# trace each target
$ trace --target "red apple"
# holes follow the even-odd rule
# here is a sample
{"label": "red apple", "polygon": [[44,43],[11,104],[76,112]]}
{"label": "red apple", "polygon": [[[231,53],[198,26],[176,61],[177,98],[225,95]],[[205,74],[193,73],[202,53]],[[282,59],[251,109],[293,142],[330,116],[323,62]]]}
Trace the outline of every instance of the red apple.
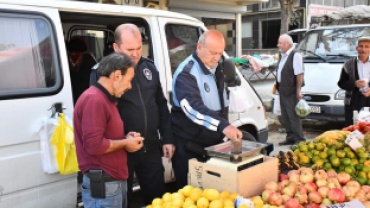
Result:
{"label": "red apple", "polygon": [[285,202],[289,200],[290,198],[291,200],[291,197],[287,195],[282,195],[283,202],[285,205]]}
{"label": "red apple", "polygon": [[287,196],[293,197],[294,196],[296,191],[295,191],[294,187],[290,186],[289,186],[285,188],[284,188],[282,192],[284,195],[289,195]]}
{"label": "red apple", "polygon": [[305,186],[307,190],[309,193],[313,191],[317,191],[317,185],[315,183],[311,182],[307,183],[306,182]]}
{"label": "red apple", "polygon": [[359,189],[361,188],[361,185],[356,181],[350,181],[345,185],[351,187],[355,187]]}
{"label": "red apple", "polygon": [[331,189],[336,188],[341,188],[341,186],[337,179],[335,178],[330,178],[326,181],[328,182],[327,186]]}
{"label": "red apple", "polygon": [[370,193],[370,186],[366,185],[364,185],[360,188],[365,191],[366,194]]}
{"label": "red apple", "polygon": [[338,182],[343,185],[347,184],[350,180],[351,178],[351,176],[345,172],[342,172],[338,174],[336,178],[337,178]]}
{"label": "red apple", "polygon": [[312,174],[308,172],[303,172],[302,174],[301,172],[300,178],[300,182],[304,183],[304,184],[309,182],[313,182],[314,178],[313,174]]}
{"label": "red apple", "polygon": [[330,190],[327,186],[323,186],[319,188],[318,191],[322,197],[326,198]]}
{"label": "red apple", "polygon": [[316,185],[319,187],[326,186],[327,185],[327,181],[324,179],[320,179],[316,181]]}
{"label": "red apple", "polygon": [[328,177],[327,173],[323,170],[318,170],[316,171],[314,177],[315,175],[315,180],[324,179],[326,180]]}
{"label": "red apple", "polygon": [[325,206],[332,205],[332,202],[327,198],[325,198],[321,201],[323,202],[319,205],[321,206]]}
{"label": "red apple", "polygon": [[265,190],[272,190],[276,192],[277,190],[278,192],[278,184],[275,182],[267,182],[265,185]]}
{"label": "red apple", "polygon": [[293,182],[291,183],[287,186],[292,187],[293,187],[296,192],[298,188],[298,183]]}
{"label": "red apple", "polygon": [[310,168],[305,167],[301,167],[299,170],[302,175],[304,172],[309,173],[312,175],[314,175],[314,171]]}
{"label": "red apple", "polygon": [[274,193],[270,195],[268,199],[268,202],[272,205],[278,206],[282,205],[283,201],[282,196],[278,193]]}
{"label": "red apple", "polygon": [[318,205],[314,204],[316,203],[311,202],[306,204],[305,203],[304,208],[312,208]]}
{"label": "red apple", "polygon": [[290,176],[289,179],[290,182],[296,183],[300,182],[300,175],[294,174]]}
{"label": "red apple", "polygon": [[274,193],[274,191],[272,190],[264,190],[262,193],[262,200],[265,202],[267,202],[269,198],[270,195]]}
{"label": "red apple", "polygon": [[285,174],[280,174],[279,178],[279,182],[286,180],[289,180],[289,177]]}
{"label": "red apple", "polygon": [[370,208],[370,202],[369,201],[365,201],[364,203],[363,201],[363,205],[367,208]]}
{"label": "red apple", "polygon": [[289,179],[292,175],[300,175],[300,171],[298,170],[292,170],[288,172],[288,175]]}
{"label": "red apple", "polygon": [[329,191],[328,196],[329,200],[333,201],[337,203],[340,203],[345,201],[345,194],[343,190],[339,188],[334,188]]}
{"label": "red apple", "polygon": [[310,199],[308,200],[315,203],[318,204],[322,202],[322,196],[316,191],[312,191],[314,192],[309,193],[308,198]]}
{"label": "red apple", "polygon": [[307,188],[304,188],[306,187],[302,184],[299,184],[298,187],[297,191],[301,193],[303,193],[307,194],[308,192]]}
{"label": "red apple", "polygon": [[285,207],[288,208],[296,208],[300,207],[300,206],[299,202],[295,199],[289,199],[289,200],[285,202]]}
{"label": "red apple", "polygon": [[307,194],[301,193],[297,192],[299,193],[296,193],[294,197],[300,204],[304,204],[308,202],[308,198]]}
{"label": "red apple", "polygon": [[334,170],[330,170],[327,172],[328,178],[336,178],[337,174]]}

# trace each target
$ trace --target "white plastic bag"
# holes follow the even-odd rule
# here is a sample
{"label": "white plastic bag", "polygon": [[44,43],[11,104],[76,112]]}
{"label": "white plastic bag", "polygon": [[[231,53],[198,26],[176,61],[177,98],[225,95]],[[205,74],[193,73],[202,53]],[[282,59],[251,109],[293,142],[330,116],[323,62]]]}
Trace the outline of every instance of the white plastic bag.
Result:
{"label": "white plastic bag", "polygon": [[295,108],[295,111],[297,115],[301,117],[305,117],[311,113],[311,109],[310,107],[304,99],[301,99],[297,104]]}
{"label": "white plastic bag", "polygon": [[363,121],[367,123],[370,123],[370,116],[369,107],[364,107],[364,109],[363,107],[359,113],[358,112],[357,120],[359,121]]}
{"label": "white plastic bag", "polygon": [[54,146],[52,145],[50,140],[52,137],[55,129],[58,125],[58,114],[57,112],[53,118],[47,117],[46,117],[41,120],[38,133],[39,133],[40,141],[40,150],[42,163],[42,167],[45,173],[52,174],[59,172],[58,166],[56,158],[56,151]]}
{"label": "white plastic bag", "polygon": [[235,87],[235,88],[230,89],[230,97],[229,112],[232,113],[243,113],[248,111],[254,104],[252,100],[248,98],[248,93],[247,89],[239,87]]}
{"label": "white plastic bag", "polygon": [[274,103],[273,112],[276,116],[280,116],[281,114],[280,100],[280,96],[276,96],[274,100]]}

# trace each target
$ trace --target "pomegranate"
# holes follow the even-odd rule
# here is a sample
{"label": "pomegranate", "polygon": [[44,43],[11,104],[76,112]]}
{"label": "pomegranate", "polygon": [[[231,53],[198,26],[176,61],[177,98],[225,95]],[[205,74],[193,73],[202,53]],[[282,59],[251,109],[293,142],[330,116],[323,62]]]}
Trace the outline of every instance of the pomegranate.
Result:
{"label": "pomegranate", "polygon": [[334,170],[329,170],[327,173],[328,178],[336,178],[337,174]]}
{"label": "pomegranate", "polygon": [[359,189],[361,188],[361,185],[356,181],[350,181],[345,185],[351,187],[355,187]]}
{"label": "pomegranate", "polygon": [[328,193],[330,190],[327,186],[323,186],[319,188],[318,191],[321,196],[325,198],[327,197]]}
{"label": "pomegranate", "polygon": [[333,201],[337,203],[340,203],[345,201],[345,194],[343,190],[339,188],[334,188],[329,191],[328,196],[329,200]]}
{"label": "pomegranate", "polygon": [[287,180],[289,180],[289,177],[285,174],[280,174],[279,178],[279,182]]}
{"label": "pomegranate", "polygon": [[284,188],[282,192],[284,195],[289,195],[287,196],[293,197],[294,196],[296,191],[295,191],[294,187],[290,186],[289,186],[285,188]]}
{"label": "pomegranate", "polygon": [[332,202],[327,198],[325,198],[321,201],[323,202],[319,205],[323,206],[327,206],[332,204]]}
{"label": "pomegranate", "polygon": [[290,182],[289,187],[293,187],[296,192],[298,188],[298,183],[291,183]]}
{"label": "pomegranate", "polygon": [[291,197],[287,195],[282,195],[283,202],[285,205],[285,202],[289,200],[290,198],[291,200]]}
{"label": "pomegranate", "polygon": [[270,195],[274,193],[274,191],[272,190],[264,190],[262,193],[262,200],[265,202],[267,202]]}
{"label": "pomegranate", "polygon": [[316,185],[319,187],[326,186],[327,185],[327,181],[324,179],[320,179],[316,181]]}
{"label": "pomegranate", "polygon": [[314,177],[315,175],[315,180],[324,179],[326,180],[328,177],[327,173],[323,170],[318,170],[317,172],[316,170]]}
{"label": "pomegranate", "polygon": [[315,183],[311,182],[308,183],[307,184],[306,182],[305,187],[309,193],[313,191],[317,191],[317,187]]}
{"label": "pomegranate", "polygon": [[282,205],[283,201],[282,196],[278,193],[274,193],[270,195],[269,194],[268,202],[272,205],[278,206]]}
{"label": "pomegranate", "polygon": [[289,179],[292,175],[300,175],[300,171],[298,170],[292,170],[288,172],[288,175]]}
{"label": "pomegranate", "polygon": [[299,202],[295,199],[289,199],[289,200],[285,202],[285,207],[288,208],[296,208],[300,207],[300,206]]}
{"label": "pomegranate", "polygon": [[278,184],[275,182],[269,182],[265,184],[265,190],[272,190],[276,192],[277,190],[278,192]]}
{"label": "pomegranate", "polygon": [[369,201],[365,201],[364,203],[363,201],[363,205],[367,208],[370,208],[370,202]]}
{"label": "pomegranate", "polygon": [[300,176],[300,182],[304,183],[304,184],[309,182],[313,182],[314,178],[313,174],[312,174],[308,172],[302,172]]}
{"label": "pomegranate", "polygon": [[345,172],[342,172],[338,174],[336,178],[337,178],[338,182],[343,185],[347,184],[350,180],[351,179],[350,175]]}
{"label": "pomegranate", "polygon": [[330,178],[326,181],[328,182],[327,186],[331,189],[336,188],[341,188],[341,186],[337,179],[335,178]]}
{"label": "pomegranate", "polygon": [[302,193],[307,194],[308,191],[307,188],[306,189],[304,185],[299,185],[298,188],[298,192]]}
{"label": "pomegranate", "polygon": [[322,202],[322,196],[316,191],[312,191],[314,192],[309,193],[308,198],[310,199],[308,200],[315,203],[318,204]]}
{"label": "pomegranate", "polygon": [[297,192],[299,193],[296,193],[294,197],[300,204],[304,204],[308,202],[308,198],[307,194],[301,193]]}

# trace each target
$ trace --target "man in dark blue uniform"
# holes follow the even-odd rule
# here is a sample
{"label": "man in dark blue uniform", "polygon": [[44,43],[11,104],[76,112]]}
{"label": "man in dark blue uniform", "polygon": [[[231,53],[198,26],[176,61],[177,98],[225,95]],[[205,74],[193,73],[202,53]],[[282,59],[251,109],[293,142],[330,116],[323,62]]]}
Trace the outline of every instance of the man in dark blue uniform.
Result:
{"label": "man in dark blue uniform", "polygon": [[[125,132],[139,132],[144,139],[144,146],[140,151],[133,153],[128,153],[128,158],[127,163],[129,171],[128,186],[128,207],[132,198],[133,178],[135,173],[139,181],[140,187],[143,194],[145,204],[150,204],[155,197],[162,197],[165,191],[164,170],[161,157],[162,152],[165,157],[170,161],[175,150],[171,126],[171,121],[166,99],[164,96],[159,77],[159,73],[152,60],[142,57],[142,41],[141,34],[136,25],[130,24],[124,24],[117,27],[115,31],[115,42],[113,45],[115,52],[127,54],[136,65],[135,70],[135,75],[131,83],[133,88],[128,91],[119,99],[117,108],[125,125]],[[159,148],[162,144],[162,150]],[[161,139],[159,138],[160,133]]]}
{"label": "man in dark blue uniform", "polygon": [[226,94],[222,65],[218,62],[224,50],[225,44],[224,39],[221,33],[215,30],[211,30],[205,32],[199,39],[196,51],[178,66],[173,78],[173,100],[174,104],[172,108],[172,127],[176,141],[176,151],[173,160],[173,166],[175,173],[178,188],[181,188],[187,184],[188,164],[189,159],[194,158],[203,159],[201,154],[205,147],[217,144],[222,142],[225,136],[230,139],[242,139],[242,132],[228,122],[228,100]]}

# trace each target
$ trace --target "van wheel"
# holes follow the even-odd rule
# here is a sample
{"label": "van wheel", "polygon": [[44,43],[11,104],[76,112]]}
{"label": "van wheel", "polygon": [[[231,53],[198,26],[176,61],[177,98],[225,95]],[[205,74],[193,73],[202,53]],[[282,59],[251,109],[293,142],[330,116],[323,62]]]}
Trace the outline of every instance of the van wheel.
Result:
{"label": "van wheel", "polygon": [[242,139],[244,140],[256,142],[257,141],[253,135],[245,131],[241,131],[243,130],[240,131],[243,133],[243,138]]}

